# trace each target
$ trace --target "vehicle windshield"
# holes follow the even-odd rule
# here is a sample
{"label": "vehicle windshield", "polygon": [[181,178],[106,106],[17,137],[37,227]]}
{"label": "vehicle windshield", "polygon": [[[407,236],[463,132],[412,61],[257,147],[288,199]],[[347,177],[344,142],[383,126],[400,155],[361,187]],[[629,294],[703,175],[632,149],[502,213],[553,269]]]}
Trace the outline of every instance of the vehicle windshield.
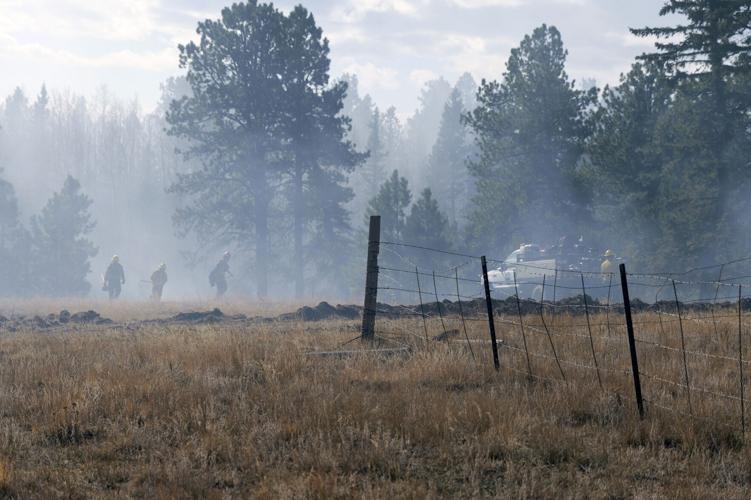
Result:
{"label": "vehicle windshield", "polygon": [[516,250],[507,256],[507,257],[504,262],[504,264],[508,265],[517,263],[518,261],[518,257],[521,251],[520,250]]}

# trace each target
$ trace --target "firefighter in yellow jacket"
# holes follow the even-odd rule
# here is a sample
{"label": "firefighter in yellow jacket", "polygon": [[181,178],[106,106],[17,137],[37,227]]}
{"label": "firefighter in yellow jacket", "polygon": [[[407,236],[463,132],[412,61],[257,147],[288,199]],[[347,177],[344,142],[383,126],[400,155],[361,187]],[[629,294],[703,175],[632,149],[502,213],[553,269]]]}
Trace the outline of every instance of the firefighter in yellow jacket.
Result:
{"label": "firefighter in yellow jacket", "polygon": [[611,249],[607,249],[603,256],[604,259],[600,267],[601,272],[608,274],[616,272],[615,253]]}

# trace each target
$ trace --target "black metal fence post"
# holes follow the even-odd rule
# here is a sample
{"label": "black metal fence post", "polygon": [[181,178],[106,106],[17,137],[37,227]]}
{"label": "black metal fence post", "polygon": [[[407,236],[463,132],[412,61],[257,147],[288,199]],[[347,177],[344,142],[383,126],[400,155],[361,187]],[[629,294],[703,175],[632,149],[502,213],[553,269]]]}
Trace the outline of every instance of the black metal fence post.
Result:
{"label": "black metal fence post", "polygon": [[380,243],[380,216],[376,215],[370,217],[369,226],[369,235],[366,276],[365,292],[363,316],[361,334],[361,339],[372,341],[375,336],[375,325],[377,302],[378,278],[378,259]]}
{"label": "black metal fence post", "polygon": [[624,305],[624,312],[626,321],[630,354],[635,393],[637,405],[640,417],[644,419],[644,410],[637,356],[633,326],[628,286],[625,264],[621,263],[619,267]]}
{"label": "black metal fence post", "polygon": [[481,256],[481,261],[487,310],[492,349],[494,366],[496,370],[499,370],[500,366],[496,336],[494,321],[493,306],[490,291],[487,268],[486,256]]}

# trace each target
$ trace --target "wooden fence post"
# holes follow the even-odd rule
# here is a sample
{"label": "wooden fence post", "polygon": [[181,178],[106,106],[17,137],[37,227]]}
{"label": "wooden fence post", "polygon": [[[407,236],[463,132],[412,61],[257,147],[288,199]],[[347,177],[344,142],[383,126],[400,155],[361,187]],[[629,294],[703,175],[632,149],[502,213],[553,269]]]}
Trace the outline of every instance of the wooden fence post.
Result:
{"label": "wooden fence post", "polygon": [[636,400],[640,417],[644,419],[644,410],[639,371],[633,326],[630,302],[625,264],[621,263],[619,267],[621,280],[625,316],[627,327],[628,339],[632,369]]}
{"label": "wooden fence post", "polygon": [[494,366],[497,371],[500,367],[494,320],[493,307],[491,297],[488,277],[486,256],[482,256],[481,259],[484,287],[488,317],[490,334],[491,340]]}
{"label": "wooden fence post", "polygon": [[376,215],[370,217],[369,226],[369,235],[366,276],[365,292],[361,339],[371,341],[375,338],[375,325],[377,302],[378,278],[378,258],[380,242],[380,216]]}

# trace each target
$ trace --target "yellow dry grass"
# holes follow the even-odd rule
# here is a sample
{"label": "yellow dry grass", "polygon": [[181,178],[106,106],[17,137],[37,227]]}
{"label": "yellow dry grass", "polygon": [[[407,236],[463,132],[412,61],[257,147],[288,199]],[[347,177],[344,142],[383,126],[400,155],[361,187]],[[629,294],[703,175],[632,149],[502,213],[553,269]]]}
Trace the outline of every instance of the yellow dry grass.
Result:
{"label": "yellow dry grass", "polygon": [[[502,371],[494,372],[487,345],[474,343],[475,361],[461,344],[430,343],[426,348],[421,320],[377,321],[384,346],[402,342],[414,347],[410,356],[362,355],[338,358],[305,355],[307,351],[333,349],[357,335],[357,322],[269,323],[254,325],[148,326],[129,332],[111,328],[51,333],[30,331],[0,334],[0,495],[36,498],[109,496],[306,498],[561,497],[746,497],[751,483],[751,455],[738,426],[739,402],[693,395],[693,412],[708,419],[693,419],[652,407],[643,423],[636,414],[628,375],[628,353],[620,318],[611,318],[613,327],[594,326],[595,346],[605,391],[600,389],[595,371],[575,365],[593,365],[588,335],[583,316],[549,317],[554,344],[564,363],[565,384],[554,361],[547,357],[552,352],[538,316],[525,317],[528,349],[540,355],[530,358],[534,380],[528,381],[524,352],[502,348]],[[705,318],[684,324],[688,347],[726,357],[737,356],[737,323],[723,313],[715,336],[713,324]],[[691,382],[737,395],[738,364],[724,358],[690,358]],[[681,383],[683,368],[680,352],[641,345],[644,372]],[[676,322],[667,322],[661,331],[654,315],[637,316],[639,337],[673,347],[680,341]],[[684,390],[645,379],[645,394],[664,405],[688,413]],[[498,318],[499,336],[514,348],[522,345],[521,331],[511,318]],[[469,321],[469,336],[479,340],[488,337],[484,321]],[[439,332],[441,323],[432,318],[427,326],[431,335]],[[446,328],[462,327],[453,317]],[[361,349],[357,340],[343,348]]]}

